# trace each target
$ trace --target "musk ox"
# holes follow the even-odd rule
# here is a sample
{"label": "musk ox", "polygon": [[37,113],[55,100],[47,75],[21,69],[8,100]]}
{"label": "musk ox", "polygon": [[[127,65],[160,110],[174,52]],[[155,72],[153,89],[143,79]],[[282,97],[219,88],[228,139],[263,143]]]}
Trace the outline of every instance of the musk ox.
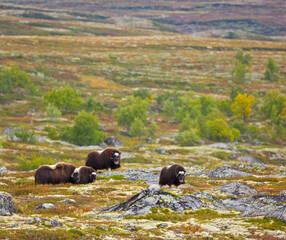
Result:
{"label": "musk ox", "polygon": [[91,167],[86,166],[82,166],[80,167],[75,169],[71,176],[73,183],[78,184],[87,184],[95,181],[96,179],[96,171]]}
{"label": "musk ox", "polygon": [[107,148],[101,152],[95,151],[90,152],[87,157],[86,163],[85,165],[93,168],[96,170],[102,169],[106,169],[109,171],[111,171],[111,169],[115,169],[120,168],[120,161],[121,153],[119,150],[112,148]]}
{"label": "musk ox", "polygon": [[60,162],[54,165],[43,165],[38,168],[35,173],[35,183],[38,184],[55,184],[62,183],[73,182],[73,180],[71,176],[74,171],[76,167],[69,163]]}
{"label": "musk ox", "polygon": [[170,187],[173,185],[177,186],[185,183],[185,171],[184,167],[179,164],[173,164],[172,166],[164,167],[161,171],[159,180],[159,184],[160,186],[167,185]]}

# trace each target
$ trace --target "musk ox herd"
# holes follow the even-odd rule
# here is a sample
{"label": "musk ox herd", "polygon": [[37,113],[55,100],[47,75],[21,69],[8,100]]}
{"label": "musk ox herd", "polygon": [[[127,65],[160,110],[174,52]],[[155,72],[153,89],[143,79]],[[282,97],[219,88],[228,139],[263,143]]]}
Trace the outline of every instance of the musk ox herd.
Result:
{"label": "musk ox herd", "polygon": [[[120,165],[121,153],[119,150],[112,148],[107,148],[102,151],[93,151],[88,154],[85,164],[85,166],[81,166],[77,168],[69,163],[60,162],[54,165],[43,165],[38,168],[35,173],[35,184],[54,184],[65,183],[82,184],[86,184],[96,181],[96,176],[97,170],[105,169],[109,171],[112,169],[116,169],[121,167]],[[170,186],[168,187],[177,186],[185,183],[185,171],[184,167],[179,164],[173,164],[172,166],[164,167],[161,171],[159,179],[159,186],[168,185]]]}

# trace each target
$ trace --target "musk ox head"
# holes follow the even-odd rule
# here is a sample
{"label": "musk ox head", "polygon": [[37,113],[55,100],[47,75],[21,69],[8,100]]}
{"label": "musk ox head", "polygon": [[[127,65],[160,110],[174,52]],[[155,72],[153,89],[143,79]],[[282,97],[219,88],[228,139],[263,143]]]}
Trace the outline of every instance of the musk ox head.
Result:
{"label": "musk ox head", "polygon": [[96,172],[92,172],[89,176],[89,178],[90,182],[94,182],[96,179]]}
{"label": "musk ox head", "polygon": [[111,154],[111,158],[113,161],[114,165],[119,165],[120,164],[121,152],[117,150],[113,150]]}
{"label": "musk ox head", "polygon": [[185,171],[181,170],[177,172],[176,176],[180,184],[184,184],[185,182]]}
{"label": "musk ox head", "polygon": [[[96,180],[96,173],[94,169],[92,172],[82,170],[84,169],[81,169],[85,167],[80,167],[75,169],[71,176],[73,184],[74,183],[80,183],[81,179],[86,179],[85,176],[81,176],[81,175],[85,175],[88,174],[88,178],[88,182],[93,182]],[[84,182],[85,183],[87,183],[86,180],[84,180]]]}

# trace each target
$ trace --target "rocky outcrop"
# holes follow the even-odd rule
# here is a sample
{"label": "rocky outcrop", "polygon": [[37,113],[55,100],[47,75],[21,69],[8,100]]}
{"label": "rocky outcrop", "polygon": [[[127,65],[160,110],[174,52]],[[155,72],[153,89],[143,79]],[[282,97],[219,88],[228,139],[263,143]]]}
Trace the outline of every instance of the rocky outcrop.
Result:
{"label": "rocky outcrop", "polygon": [[206,171],[206,175],[210,177],[211,178],[233,178],[243,176],[251,176],[252,174],[227,166],[222,166],[211,170],[207,172]]}
{"label": "rocky outcrop", "polygon": [[266,217],[275,218],[279,219],[279,220],[284,222],[285,224],[286,222],[286,205],[285,205],[281,207],[276,209],[268,214]]}
{"label": "rocky outcrop", "polygon": [[12,197],[9,193],[4,192],[0,192],[0,215],[3,216],[12,215],[13,212],[15,212],[15,205],[14,201]]}
{"label": "rocky outcrop", "polygon": [[157,185],[152,185],[147,188],[141,192],[135,195],[126,201],[109,207],[101,211],[100,213],[118,211],[125,211],[118,217],[123,217],[129,215],[135,215],[133,216],[149,213],[151,213],[151,209],[156,208],[170,208],[175,211],[179,211],[187,209],[191,209],[196,210],[200,208],[202,204],[200,200],[199,200],[193,196],[189,195],[182,198],[176,197],[168,193],[163,190]]}
{"label": "rocky outcrop", "polygon": [[257,193],[257,192],[254,188],[247,185],[243,183],[237,182],[233,182],[231,183],[225,184],[215,189],[219,189],[223,191],[234,195],[240,197],[254,195],[258,194]]}

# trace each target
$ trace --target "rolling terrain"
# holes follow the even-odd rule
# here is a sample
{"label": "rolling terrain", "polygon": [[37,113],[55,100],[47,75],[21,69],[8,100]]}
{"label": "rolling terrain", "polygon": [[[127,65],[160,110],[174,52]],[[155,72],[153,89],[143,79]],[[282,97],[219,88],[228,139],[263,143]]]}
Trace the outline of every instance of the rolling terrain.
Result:
{"label": "rolling terrain", "polygon": [[[286,158],[285,101],[279,116],[276,108],[268,118],[263,111],[269,92],[284,99],[286,92],[285,76],[286,72],[285,17],[285,8],[282,1],[185,1],[134,1],[12,1],[0,2],[0,84],[0,199],[7,193],[13,198],[14,208],[6,213],[1,200],[0,239],[260,239],[271,240],[286,239],[285,211]],[[67,87],[73,89],[85,104],[90,98],[99,103],[93,111],[106,138],[114,136],[123,144],[115,146],[122,152],[121,168],[111,172],[99,171],[96,182],[85,185],[64,184],[52,185],[34,185],[34,174],[39,165],[60,162],[69,162],[78,167],[84,165],[87,154],[93,150],[103,150],[107,145],[100,142],[96,144],[77,144],[55,136],[74,124],[83,106],[71,110],[61,109],[61,116],[54,118],[48,116],[49,94]],[[202,135],[187,145],[180,140],[184,123],[178,109],[191,115],[192,135],[198,134],[199,125],[195,121],[211,123],[217,119],[225,121],[229,130],[239,128],[240,134],[235,139],[227,138],[216,139],[210,135]],[[135,95],[138,105],[144,97],[149,107],[141,136],[133,136],[129,127],[120,125],[116,114],[121,105],[127,105],[128,99]],[[182,164],[187,170],[186,183],[176,188],[163,187],[163,192],[153,185],[158,183],[161,168],[174,163]],[[245,120],[231,109],[239,92],[256,97],[250,113]],[[239,50],[251,56],[251,64],[245,78],[240,82],[234,82],[233,71]],[[4,77],[8,71],[20,77],[27,76],[34,85],[31,91],[20,85],[5,93]],[[268,58],[274,59],[279,69],[279,80],[267,81],[264,76]],[[108,213],[112,205],[127,203],[139,194],[145,202],[135,201],[133,208]],[[16,128],[26,129],[35,135],[34,141],[16,138],[12,133]],[[205,107],[192,112],[192,106],[198,105],[198,99],[213,104],[204,116]],[[175,111],[168,115],[167,101],[177,103]],[[229,39],[229,32],[236,33],[235,39]]]}

